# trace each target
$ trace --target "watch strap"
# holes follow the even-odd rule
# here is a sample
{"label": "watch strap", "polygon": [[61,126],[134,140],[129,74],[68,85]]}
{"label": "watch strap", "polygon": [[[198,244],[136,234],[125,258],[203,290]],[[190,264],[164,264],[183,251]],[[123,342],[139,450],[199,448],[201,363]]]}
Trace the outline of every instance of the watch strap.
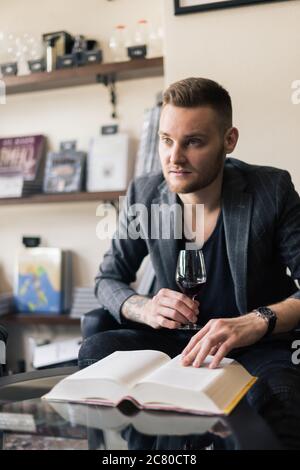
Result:
{"label": "watch strap", "polygon": [[254,309],[254,312],[260,317],[264,319],[268,323],[268,327],[264,337],[267,337],[271,335],[275,328],[277,319],[277,316],[273,310],[268,307],[259,307],[256,309]]}

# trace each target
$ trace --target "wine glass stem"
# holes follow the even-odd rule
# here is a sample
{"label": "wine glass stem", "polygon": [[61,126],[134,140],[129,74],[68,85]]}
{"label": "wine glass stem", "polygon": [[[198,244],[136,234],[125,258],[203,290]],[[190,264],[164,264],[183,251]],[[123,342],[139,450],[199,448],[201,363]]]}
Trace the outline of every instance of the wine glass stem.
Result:
{"label": "wine glass stem", "polygon": [[[194,302],[197,296],[197,294],[192,296],[192,299]],[[193,324],[192,322],[191,325],[195,325],[198,323]],[[198,312],[199,314],[199,311]]]}

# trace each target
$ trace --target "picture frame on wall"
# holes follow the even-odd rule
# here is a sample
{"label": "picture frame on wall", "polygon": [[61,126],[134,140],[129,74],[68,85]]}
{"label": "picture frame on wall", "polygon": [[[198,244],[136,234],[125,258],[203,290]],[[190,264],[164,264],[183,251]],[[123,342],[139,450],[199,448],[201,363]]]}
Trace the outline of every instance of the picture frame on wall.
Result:
{"label": "picture frame on wall", "polygon": [[179,15],[183,14],[192,13],[210,10],[224,8],[240,6],[244,5],[264,3],[284,1],[285,0],[174,0],[175,15]]}

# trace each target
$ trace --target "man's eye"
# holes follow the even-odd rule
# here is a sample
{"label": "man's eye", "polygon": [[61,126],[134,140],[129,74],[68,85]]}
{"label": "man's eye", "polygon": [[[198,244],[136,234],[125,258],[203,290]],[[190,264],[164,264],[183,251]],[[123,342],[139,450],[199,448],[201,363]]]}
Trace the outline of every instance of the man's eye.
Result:
{"label": "man's eye", "polygon": [[189,145],[194,146],[198,146],[203,145],[203,141],[199,139],[192,139],[188,141],[187,142],[188,147]]}
{"label": "man's eye", "polygon": [[170,145],[172,143],[171,139],[170,139],[166,137],[161,137],[162,142],[168,145]]}

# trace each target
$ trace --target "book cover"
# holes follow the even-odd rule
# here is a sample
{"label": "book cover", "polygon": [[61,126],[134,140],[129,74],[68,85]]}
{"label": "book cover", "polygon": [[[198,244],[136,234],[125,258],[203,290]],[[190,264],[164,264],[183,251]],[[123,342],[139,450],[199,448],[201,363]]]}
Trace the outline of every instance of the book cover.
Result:
{"label": "book cover", "polygon": [[44,155],[45,143],[45,137],[42,135],[35,135],[31,136],[25,136],[5,138],[0,138],[0,168],[8,170],[13,169],[22,173],[25,182],[29,181],[33,181],[37,179]]}
{"label": "book cover", "polygon": [[101,136],[92,140],[90,146],[87,163],[87,191],[91,192],[104,191],[125,190],[132,175],[132,160],[129,154],[129,139],[127,134],[118,134]]}
{"label": "book cover", "polygon": [[55,153],[55,152],[48,153],[46,161],[45,174],[43,188],[44,192],[51,193],[80,192],[83,188],[83,182],[85,162],[85,154],[82,152],[70,150]]}
{"label": "book cover", "polygon": [[135,176],[139,176],[150,172],[161,171],[161,166],[158,151],[159,138],[158,135],[161,107],[158,105],[145,111],[143,127],[138,149],[135,170]]}
{"label": "book cover", "polygon": [[19,312],[30,313],[36,312],[41,313],[60,313],[63,305],[62,278],[62,270],[63,254],[61,249],[55,248],[46,248],[38,247],[36,248],[24,248],[18,254],[14,297],[16,306]]}

